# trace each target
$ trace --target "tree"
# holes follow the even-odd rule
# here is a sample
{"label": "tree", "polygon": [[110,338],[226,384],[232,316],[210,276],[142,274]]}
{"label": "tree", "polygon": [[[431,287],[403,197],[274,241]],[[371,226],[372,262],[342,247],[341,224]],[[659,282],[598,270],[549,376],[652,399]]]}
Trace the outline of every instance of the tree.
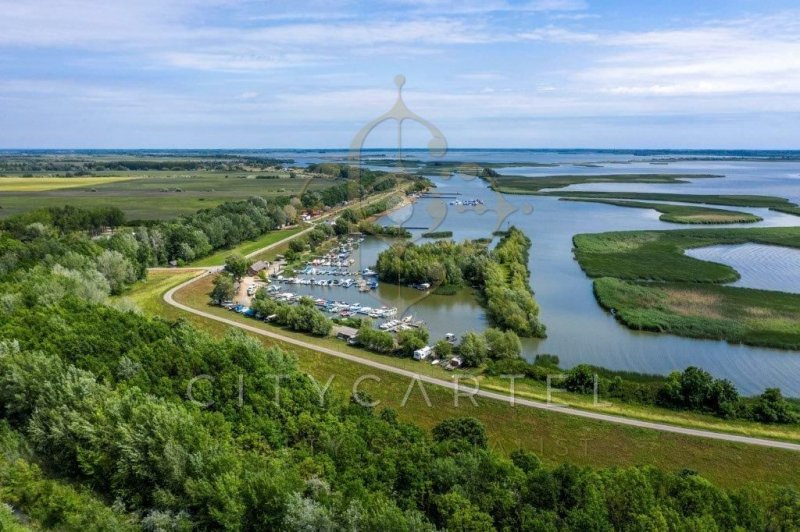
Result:
{"label": "tree", "polygon": [[370,350],[381,353],[388,353],[394,350],[395,346],[395,339],[390,333],[374,329],[371,320],[365,318],[361,323],[356,338],[359,343]]}
{"label": "tree", "polygon": [[412,356],[415,350],[420,349],[426,346],[429,339],[429,333],[427,329],[421,327],[416,329],[409,329],[401,331],[397,334],[397,342],[404,356]]}
{"label": "tree", "polygon": [[283,211],[286,216],[287,221],[294,224],[297,220],[297,210],[294,205],[288,204],[283,207]]}
{"label": "tree", "polygon": [[452,344],[445,340],[439,340],[434,347],[434,352],[436,357],[440,359],[445,360],[449,359],[452,354],[453,348]]}
{"label": "tree", "polygon": [[249,266],[247,259],[240,255],[234,254],[227,257],[226,256],[224,270],[232,276],[236,281],[240,281],[246,274]]}
{"label": "tree", "polygon": [[487,355],[487,345],[485,337],[481,334],[470,331],[464,335],[458,349],[458,351],[462,358],[464,365],[472,367],[477,367],[486,361]]}
{"label": "tree", "polygon": [[484,333],[487,343],[489,356],[493,359],[508,358],[517,358],[521,355],[522,347],[521,342],[518,336],[515,332],[510,330],[505,332],[495,328],[489,328]]}
{"label": "tree", "polygon": [[105,250],[97,259],[97,270],[107,279],[112,294],[119,294],[128,284],[133,283],[136,279],[136,273],[131,262],[120,253],[112,250]]}
{"label": "tree", "polygon": [[595,380],[595,372],[593,368],[586,364],[581,364],[568,371],[564,383],[564,387],[569,391],[585,394],[593,393]]}
{"label": "tree", "polygon": [[332,321],[316,309],[315,309],[309,320],[309,332],[318,336],[327,336],[331,332],[333,325]]}
{"label": "tree", "polygon": [[227,274],[218,274],[213,281],[213,289],[211,295],[212,302],[219,305],[226,301],[231,301],[235,294],[234,282],[232,276]]}
{"label": "tree", "polygon": [[779,388],[768,388],[759,396],[753,408],[752,417],[758,421],[768,423],[791,423],[798,421],[798,416],[796,412],[792,411],[790,404],[783,396]]}
{"label": "tree", "polygon": [[714,379],[712,375],[706,371],[695,367],[689,367],[683,372],[673,372],[668,377],[658,396],[658,402],[667,406],[687,408],[694,410],[705,410],[712,411],[725,417],[733,416],[740,400],[738,393],[731,382],[723,379]]}
{"label": "tree", "polygon": [[467,498],[457,491],[452,491],[439,498],[437,502],[438,512],[444,517],[443,521],[444,529],[449,530],[468,532],[490,532],[495,530],[494,524],[491,516],[481,510]]}
{"label": "tree", "polygon": [[481,422],[474,418],[469,417],[447,419],[434,427],[433,432],[434,440],[438,442],[451,441],[464,441],[476,447],[485,448],[488,442],[488,439],[485,428]]}
{"label": "tree", "polygon": [[307,244],[306,240],[303,238],[295,238],[289,242],[289,249],[294,252],[299,253],[305,251]]}

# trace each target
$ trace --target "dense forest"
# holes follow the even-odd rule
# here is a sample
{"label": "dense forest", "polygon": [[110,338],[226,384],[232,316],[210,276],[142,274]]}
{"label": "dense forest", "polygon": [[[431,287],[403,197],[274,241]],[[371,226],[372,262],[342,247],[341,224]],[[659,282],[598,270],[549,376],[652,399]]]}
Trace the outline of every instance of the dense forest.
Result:
{"label": "dense forest", "polygon": [[407,243],[397,244],[379,254],[376,267],[382,281],[398,284],[415,284],[426,283],[438,287],[470,285],[478,290],[486,306],[488,319],[496,326],[505,330],[511,330],[521,336],[544,336],[545,329],[538,319],[539,309],[530,288],[528,265],[528,255],[531,245],[530,239],[519,229],[513,227],[504,233],[494,250],[489,250],[483,242],[469,241],[459,243],[440,241],[418,245]]}
{"label": "dense forest", "polygon": [[177,530],[197,529],[364,530],[484,530],[501,529],[662,530],[695,529],[789,530],[800,526],[799,494],[789,489],[724,491],[690,471],[666,472],[644,467],[593,470],[565,464],[550,470],[531,452],[517,451],[506,457],[489,448],[485,429],[473,418],[448,419],[428,434],[397,419],[395,411],[372,409],[364,395],[344,401],[330,394],[321,401],[317,386],[297,370],[292,356],[237,332],[217,341],[188,325],[147,318],[69,297],[56,304],[3,306],[0,352],[0,438],[4,452],[0,467],[0,498],[17,513],[0,512],[0,522],[11,522],[20,514],[54,528]]}

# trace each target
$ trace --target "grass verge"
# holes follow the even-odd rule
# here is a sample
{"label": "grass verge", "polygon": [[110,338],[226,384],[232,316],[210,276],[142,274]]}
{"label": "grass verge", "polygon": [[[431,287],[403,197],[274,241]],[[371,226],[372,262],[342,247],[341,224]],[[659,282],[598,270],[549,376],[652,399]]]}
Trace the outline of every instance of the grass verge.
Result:
{"label": "grass verge", "polygon": [[304,227],[295,227],[295,228],[273,231],[265,234],[255,240],[244,242],[232,248],[217,251],[213,254],[190,263],[188,267],[208,267],[221,265],[225,263],[225,258],[232,254],[236,254],[247,255],[260,249],[280,241],[305,229]]}

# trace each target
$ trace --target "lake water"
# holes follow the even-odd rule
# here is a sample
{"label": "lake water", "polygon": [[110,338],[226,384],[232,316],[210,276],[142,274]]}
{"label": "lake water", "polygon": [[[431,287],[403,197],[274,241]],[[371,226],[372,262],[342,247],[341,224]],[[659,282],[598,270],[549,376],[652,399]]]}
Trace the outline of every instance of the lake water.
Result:
{"label": "lake water", "polygon": [[734,268],[742,276],[737,282],[729,284],[733,286],[796,293],[800,293],[800,250],[796,249],[783,247],[748,243],[740,245],[723,245],[692,249],[686,251],[687,255],[697,259],[725,264]]}
{"label": "lake water", "polygon": [[[462,199],[483,199],[486,209],[451,206],[448,199],[424,199],[381,220],[385,223],[453,231],[456,240],[486,237],[510,224],[519,227],[534,241],[530,257],[531,281],[548,334],[546,339],[524,339],[524,356],[529,359],[542,352],[558,355],[564,368],[583,362],[620,370],[663,374],[695,365],[734,382],[742,393],[755,395],[767,387],[778,386],[788,395],[800,396],[800,353],[628,330],[597,304],[592,292],[592,282],[580,269],[571,252],[574,234],[624,230],[686,228],[686,226],[661,222],[655,211],[598,204],[560,201],[556,198],[515,195],[501,195],[489,190],[484,182],[464,175],[447,178],[433,178],[440,193],[460,193]],[[573,186],[568,190],[595,190],[708,194],[751,194],[783,196],[800,203],[800,162],[772,161],[680,161],[657,165],[630,154],[479,151],[449,152],[450,160],[504,162],[559,163],[558,167],[527,167],[500,169],[504,173],[535,176],[558,174],[656,173],[696,173],[725,175],[718,179],[694,179],[686,184],[601,184]],[[372,294],[358,294],[354,289],[308,288],[309,293],[324,298],[358,300],[374,306],[387,305],[426,320],[435,339],[449,332],[458,334],[487,327],[484,312],[467,290],[455,296],[427,296],[414,289],[383,284]],[[737,285],[797,292],[800,282],[799,252],[780,248],[747,245],[726,248],[716,247],[689,251],[692,256],[730,264],[743,275]],[[741,226],[800,226],[800,218],[763,209],[735,208],[761,216],[765,221]],[[370,238],[359,251],[361,265],[372,265],[388,241]],[[597,163],[600,167],[576,166],[582,162]],[[424,152],[412,156],[424,158]],[[417,238],[422,231],[412,231]]]}

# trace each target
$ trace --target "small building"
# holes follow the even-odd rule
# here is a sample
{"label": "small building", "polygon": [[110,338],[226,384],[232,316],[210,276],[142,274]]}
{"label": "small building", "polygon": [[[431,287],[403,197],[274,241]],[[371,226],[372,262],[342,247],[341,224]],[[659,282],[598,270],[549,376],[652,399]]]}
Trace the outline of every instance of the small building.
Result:
{"label": "small building", "polygon": [[433,348],[430,346],[425,346],[421,348],[414,351],[413,356],[414,360],[424,360],[428,358],[433,351]]}
{"label": "small building", "polygon": [[247,272],[249,276],[254,276],[262,271],[266,270],[269,266],[269,262],[259,260],[250,265]]}
{"label": "small building", "polygon": [[334,329],[335,334],[336,338],[344,340],[349,343],[353,343],[357,341],[358,330],[354,328],[345,326],[339,326]]}

